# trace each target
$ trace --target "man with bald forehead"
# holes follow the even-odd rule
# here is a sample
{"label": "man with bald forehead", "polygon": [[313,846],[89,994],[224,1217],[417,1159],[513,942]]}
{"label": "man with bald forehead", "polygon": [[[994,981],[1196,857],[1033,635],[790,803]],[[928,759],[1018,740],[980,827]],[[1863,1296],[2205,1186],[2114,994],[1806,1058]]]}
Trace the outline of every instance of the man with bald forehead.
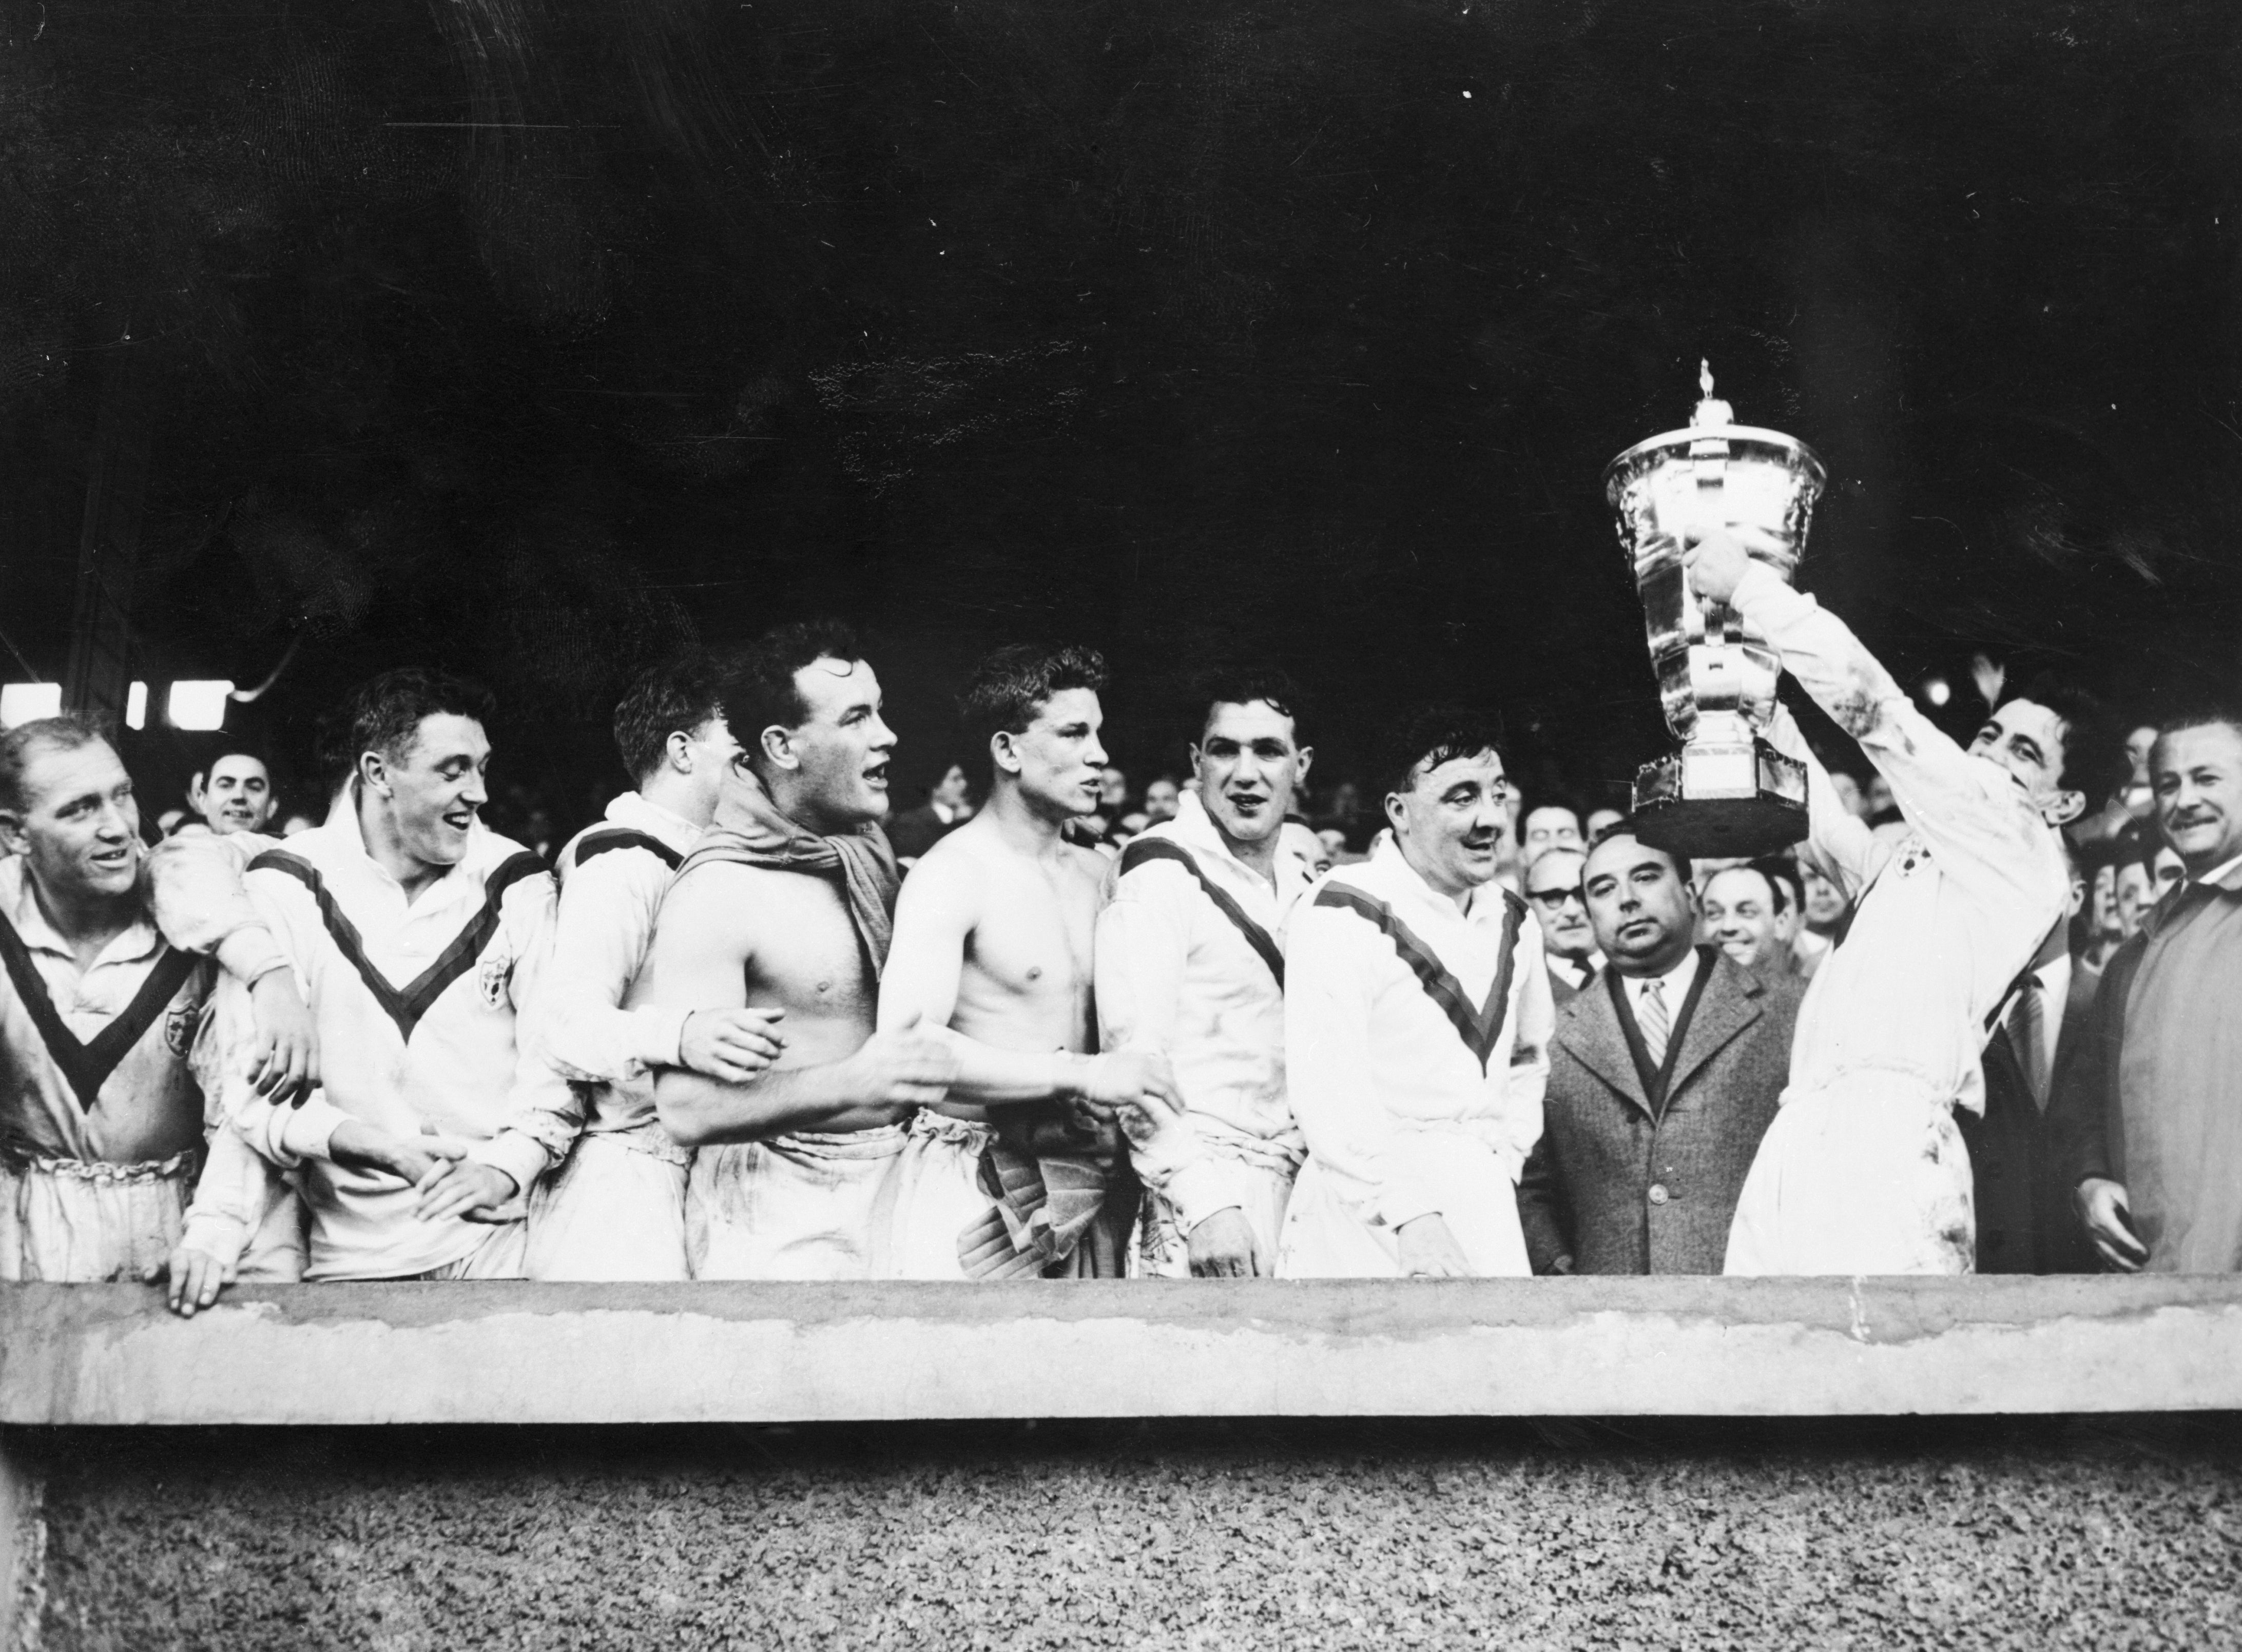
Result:
{"label": "man with bald forehead", "polygon": [[178,1234],[202,1148],[205,1109],[198,1057],[216,964],[165,944],[138,885],[143,856],[131,781],[101,729],[85,716],[66,715],[26,722],[0,739],[0,1280],[73,1282],[144,1279],[161,1269]]}
{"label": "man with bald forehead", "polygon": [[2063,784],[2093,744],[2082,703],[2016,697],[1997,708],[1966,750],[1930,721],[1843,623],[1749,556],[1737,538],[1715,534],[1687,553],[1688,575],[1700,597],[1732,606],[1777,652],[1783,666],[1871,758],[1906,818],[1897,842],[1884,841],[1844,808],[1788,712],[1778,710],[1770,737],[1809,766],[1810,833],[1805,857],[1858,903],[1849,939],[1819,969],[1801,1007],[1788,1089],[1745,1184],[1732,1232],[1725,1271],[1741,1274],[1966,1273],[1975,1266],[1971,1167],[1954,1111],[1984,1111],[1982,1052],[2023,975],[2064,920],[2069,884],[2058,829],[2081,813],[2086,799]]}

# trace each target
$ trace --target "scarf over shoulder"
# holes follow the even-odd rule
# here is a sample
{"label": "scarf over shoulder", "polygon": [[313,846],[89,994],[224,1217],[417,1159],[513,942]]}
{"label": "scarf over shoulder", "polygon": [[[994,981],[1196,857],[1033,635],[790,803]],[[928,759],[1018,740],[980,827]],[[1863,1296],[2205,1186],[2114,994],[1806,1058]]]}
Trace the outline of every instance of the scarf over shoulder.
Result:
{"label": "scarf over shoulder", "polygon": [[879,825],[869,822],[849,833],[822,836],[781,813],[758,779],[742,769],[728,780],[712,825],[682,862],[670,884],[671,891],[698,867],[715,863],[742,864],[832,879],[839,884],[875,982],[883,970],[892,935],[893,912],[900,880],[893,853]]}

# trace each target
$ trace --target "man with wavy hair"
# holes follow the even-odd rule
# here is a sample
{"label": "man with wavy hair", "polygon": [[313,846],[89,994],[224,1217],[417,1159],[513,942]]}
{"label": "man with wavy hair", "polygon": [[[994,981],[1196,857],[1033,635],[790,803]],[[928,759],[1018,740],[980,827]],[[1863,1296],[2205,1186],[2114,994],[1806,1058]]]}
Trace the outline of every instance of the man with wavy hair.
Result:
{"label": "man with wavy hair", "polygon": [[1279,672],[1245,668],[1214,672],[1200,682],[1201,724],[1190,751],[1197,789],[1180,793],[1174,818],[1152,825],[1123,850],[1097,933],[1097,1000],[1106,1048],[1147,1047],[1171,1062],[1184,1111],[1175,1128],[1133,1152],[1134,1166],[1146,1185],[1138,1250],[1139,1269],[1158,1278],[1270,1276],[1285,1209],[1306,1148],[1285,1093],[1283,941],[1287,922],[1315,875],[1289,836],[1321,852],[1306,827],[1285,821],[1313,757],[1298,736],[1299,689]]}
{"label": "man with wavy hair", "polygon": [[1856,903],[1848,938],[1817,970],[1799,1011],[1788,1086],[1740,1195],[1724,1271],[1737,1274],[1963,1273],[1974,1269],[1976,1243],[1971,1164],[1955,1110],[1984,1114],[1984,1049],[2031,984],[2034,961],[2060,947],[2070,883],[2058,829],[2082,812],[2096,753],[2088,702],[2050,688],[2004,701],[1966,748],[1933,724],[1841,621],[1750,557],[1739,536],[1718,533],[1687,553],[1688,575],[1701,598],[1732,607],[1763,637],[1797,682],[1869,755],[1906,818],[1883,836],[1847,810],[1787,710],[1778,710],[1769,738],[1808,765],[1810,831],[1802,857]]}
{"label": "man with wavy hair", "polygon": [[346,804],[320,826],[256,854],[245,876],[249,898],[292,968],[318,1025],[322,1088],[296,1107],[233,1085],[182,1246],[180,1306],[206,1305],[259,1219],[255,1179],[227,1168],[244,1146],[300,1181],[309,1219],[307,1279],[446,1279],[520,1277],[524,1247],[520,1199],[547,1162],[547,1148],[514,1125],[536,1088],[562,1082],[544,1063],[523,1058],[517,1018],[549,956],[555,894],[543,862],[481,823],[494,703],[485,688],[441,672],[406,667],[380,674],[352,691],[341,722],[353,758]]}
{"label": "man with wavy hair", "polygon": [[1286,1082],[1308,1152],[1285,1215],[1277,1267],[1279,1277],[1525,1277],[1530,1271],[1515,1190],[1541,1131],[1554,1007],[1541,936],[1522,900],[1496,881],[1509,840],[1511,789],[1493,722],[1465,710],[1433,707],[1405,717],[1386,741],[1386,816],[1393,830],[1364,862],[1335,868],[1292,920],[1285,977]]}
{"label": "man with wavy hair", "polygon": [[941,1099],[953,1064],[946,1049],[923,1033],[875,1031],[879,981],[889,962],[897,872],[883,829],[895,735],[884,721],[882,685],[852,631],[830,620],[783,625],[762,637],[724,676],[722,708],[746,756],[720,799],[712,828],[698,840],[664,894],[646,963],[624,1006],[687,1013],[754,1009],[782,1014],[786,1037],[770,1066],[737,1078],[671,1065],[654,1077],[654,1105],[672,1139],[695,1154],[685,1210],[688,1260],[695,1278],[851,1279],[889,1273],[888,1204],[911,1108]]}
{"label": "man with wavy hair", "polygon": [[1064,839],[1063,827],[1101,807],[1104,661],[1089,649],[1018,645],[998,650],[978,665],[959,703],[970,733],[988,752],[993,776],[987,806],[930,850],[903,888],[878,1016],[883,1032],[934,1029],[957,1060],[947,1102],[922,1107],[897,1188],[896,1242],[898,1270],[909,1278],[1118,1277],[1134,1205],[1114,1109],[1141,1116],[1148,1091],[1169,1092],[1165,1058],[1143,1048],[1096,1054],[1092,944],[1107,862]]}

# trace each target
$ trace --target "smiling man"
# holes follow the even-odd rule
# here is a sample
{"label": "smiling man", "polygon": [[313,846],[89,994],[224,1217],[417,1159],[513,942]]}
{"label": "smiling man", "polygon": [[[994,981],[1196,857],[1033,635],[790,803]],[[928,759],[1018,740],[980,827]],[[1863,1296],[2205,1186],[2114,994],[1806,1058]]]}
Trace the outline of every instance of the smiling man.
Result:
{"label": "smiling man", "polygon": [[2157,739],[2149,764],[2158,830],[2185,866],[2186,881],[2150,906],[2140,930],[2112,956],[2075,1056],[2066,1051],[2049,1122],[2058,1160],[2090,1236],[2106,1266],[2123,1271],[2231,1273],[2242,1270],[2242,1019],[2235,1011],[2242,998],[2242,710],[2222,706],[2167,722]]}
{"label": "smiling man", "polygon": [[879,996],[883,1030],[931,1029],[956,1056],[948,1101],[922,1108],[897,1185],[896,1271],[912,1278],[1118,1277],[1135,1199],[1113,1109],[1144,1110],[1149,1088],[1170,1094],[1165,1057],[1144,1047],[1098,1053],[1093,1002],[1093,937],[1107,862],[1064,840],[1062,827],[1100,808],[1103,660],[1089,649],[1018,645],[1000,649],[979,663],[958,702],[966,729],[989,752],[993,778],[986,807],[927,853],[904,887],[897,906],[893,953]]}
{"label": "smiling man", "polygon": [[229,1201],[229,1192],[254,1185],[225,1171],[244,1142],[277,1168],[299,1172],[308,1210],[309,1279],[444,1279],[519,1277],[524,1252],[520,1196],[546,1165],[545,1149],[507,1123],[540,1089],[558,1089],[560,1076],[520,1050],[517,1016],[548,957],[555,901],[552,876],[532,853],[482,827],[493,704],[487,690],[440,672],[406,668],[379,675],[351,695],[340,719],[355,756],[346,810],[252,859],[245,879],[249,897],[292,967],[318,1026],[323,1088],[298,1107],[253,1093],[230,1099],[183,1246],[189,1271],[223,1273],[254,1228],[258,1213]]}
{"label": "smiling man", "polygon": [[277,809],[278,800],[266,764],[259,758],[243,752],[227,752],[214,760],[206,771],[198,771],[190,781],[188,794],[191,808],[214,833],[264,833]]}
{"label": "smiling man", "polygon": [[1286,1212],[1277,1269],[1280,1277],[1521,1276],[1529,1272],[1514,1189],[1539,1133],[1553,1007],[1541,935],[1520,898],[1494,883],[1507,838],[1511,790],[1492,722],[1468,712],[1434,708],[1412,714],[1387,736],[1386,814],[1393,833],[1363,862],[1335,868],[1292,920],[1285,962],[1286,1085],[1309,1151]]}
{"label": "smiling man", "polygon": [[1722,534],[1707,539],[1688,553],[1688,576],[1702,600],[1729,605],[1770,643],[1786,669],[1863,749],[1888,783],[1907,826],[1889,843],[1845,809],[1788,712],[1778,710],[1769,737],[1809,768],[1810,832],[1805,856],[1857,903],[1849,937],[1817,970],[1801,1008],[1788,1088],[1741,1197],[1726,1266],[1729,1273],[1959,1273],[1972,1271],[1975,1248],[1971,1170],[1954,1111],[1984,1111],[1982,1051],[2027,968],[2064,923],[2069,882],[2058,829],[2084,808],[2079,771],[2091,767],[2097,743],[2083,702],[2052,695],[2010,700],[1997,708],[1966,750],[1930,721],[1843,624]]}
{"label": "smiling man", "polygon": [[160,1270],[178,1235],[203,1143],[205,1108],[194,1055],[217,966],[166,944],[151,917],[138,884],[142,854],[132,782],[98,725],[79,715],[27,722],[0,739],[0,957],[6,968],[0,987],[0,1280],[139,1280]]}
{"label": "smiling man", "polygon": [[1277,672],[1244,670],[1218,674],[1203,684],[1205,718],[1190,756],[1198,788],[1181,794],[1175,819],[1153,824],[1124,850],[1097,931],[1097,1006],[1105,1048],[1155,1050],[1171,1062],[1182,1110],[1180,1122],[1135,1150],[1131,1158],[1147,1189],[1139,1229],[1138,1267],[1151,1277],[1250,1277],[1272,1274],[1284,1212],[1306,1147],[1285,1094],[1283,937],[1287,920],[1314,876],[1290,833],[1319,851],[1312,835],[1285,822],[1313,757],[1296,730],[1297,688]]}
{"label": "smiling man", "polygon": [[898,872],[880,824],[889,812],[888,770],[897,740],[883,719],[881,684],[850,630],[835,621],[804,621],[774,629],[748,649],[722,688],[722,710],[746,754],[718,804],[715,823],[682,863],[662,900],[646,963],[624,1004],[678,1014],[751,1008],[783,1015],[783,1048],[769,1067],[738,1079],[672,1066],[656,1074],[653,1095],[660,1120],[680,1147],[695,1152],[685,1212],[688,1265],[695,1278],[827,1279],[869,1278],[886,1270],[888,1195],[911,1107],[940,1099],[955,1063],[942,1044],[923,1033],[875,1034],[879,980],[888,964]]}

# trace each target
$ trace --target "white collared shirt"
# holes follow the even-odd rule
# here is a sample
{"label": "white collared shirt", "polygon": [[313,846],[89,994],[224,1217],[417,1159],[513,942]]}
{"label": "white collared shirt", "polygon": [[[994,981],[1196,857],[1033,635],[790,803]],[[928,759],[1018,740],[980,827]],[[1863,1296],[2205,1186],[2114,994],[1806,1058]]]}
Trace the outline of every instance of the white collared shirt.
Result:
{"label": "white collared shirt", "polygon": [[1991,761],[1971,755],[1928,719],[1841,621],[1755,562],[1734,594],[1737,612],[1768,640],[1800,685],[1856,741],[1889,782],[1910,829],[1896,844],[1881,841],[1840,802],[1789,712],[1778,709],[1769,736],[1809,768],[1809,836],[1803,855],[1858,904],[1846,939],[1816,969],[1800,1008],[1789,1076],[1794,1091],[1818,1089],[1841,1076],[1870,1068],[1910,1078],[1928,1096],[1983,1113],[1985,1022],[2064,913],[2070,879],[2057,836],[2009,775]]}
{"label": "white collared shirt", "polygon": [[[1390,839],[1380,842],[1366,861],[1334,868],[1292,916],[1287,950],[1287,1063],[1291,1101],[1311,1153],[1364,1220],[1392,1228],[1441,1209],[1440,1198],[1395,1165],[1388,1147],[1399,1132],[1453,1132],[1474,1136],[1490,1149],[1514,1184],[1541,1132],[1554,1008],[1541,936],[1520,899],[1493,883],[1473,891],[1467,911],[1424,882]],[[1328,903],[1352,894],[1391,914],[1434,958],[1472,1006],[1485,1008],[1501,966],[1507,928],[1517,937],[1500,1028],[1483,1064],[1392,939],[1356,909]]]}
{"label": "white collared shirt", "polygon": [[[132,1047],[104,1075],[94,1098],[81,1096],[53,1054],[13,980],[0,975],[0,1145],[40,1156],[125,1165],[159,1161],[201,1144],[205,1113],[192,1061],[196,1037],[215,970],[200,963],[155,1011]],[[0,858],[0,904],[64,1031],[81,1045],[89,1044],[133,1004],[168,950],[153,922],[144,914],[111,939],[83,970],[69,942],[47,919],[22,856]]]}
{"label": "white collared shirt", "polygon": [[579,1128],[604,1132],[637,1128],[654,1119],[653,1070],[679,1064],[686,1010],[663,1006],[621,1007],[649,946],[656,914],[675,867],[644,846],[615,848],[578,860],[587,839],[616,828],[644,834],[683,859],[702,834],[702,828],[631,791],[609,802],[602,823],[573,838],[559,856],[560,890],[551,962],[527,1011],[527,1038],[565,1079],[584,1086],[581,1104],[567,1091],[540,1090],[530,1099],[542,1105],[569,1094],[569,1109],[542,1122],[534,1110],[508,1122],[541,1142],[556,1162]]}
{"label": "white collared shirt", "polygon": [[1640,1025],[1642,1017],[1641,1002],[1652,981],[1657,982],[1670,1038],[1678,1026],[1681,1013],[1702,963],[1699,949],[1693,945],[1676,965],[1655,977],[1620,974],[1633,1011]]}
{"label": "white collared shirt", "polygon": [[[409,1140],[430,1133],[471,1144],[469,1156],[507,1172],[524,1192],[547,1160],[540,1142],[502,1127],[538,1087],[563,1088],[549,1064],[524,1056],[517,1043],[517,1009],[534,994],[550,951],[554,911],[554,881],[540,864],[506,885],[491,908],[487,883],[527,850],[475,824],[460,862],[408,901],[404,887],[368,854],[354,811],[270,847],[285,863],[253,864],[244,878],[249,895],[293,968],[320,1037],[322,1089],[299,1108],[276,1107],[252,1095],[228,1098],[234,1129],[271,1163],[302,1171],[312,1222],[310,1279],[380,1279],[423,1273],[467,1255],[488,1238],[489,1227],[455,1218],[430,1223],[415,1218],[413,1192],[391,1176],[337,1165],[325,1156],[332,1131],[348,1117]],[[319,897],[291,867],[316,879],[372,974],[393,995],[386,1004],[326,917]],[[423,989],[403,1012],[418,1011],[409,1038],[393,1012],[399,995],[417,984]],[[241,1064],[229,1063],[229,1087]]]}
{"label": "white collared shirt", "polygon": [[[1096,939],[1096,995],[1103,1049],[1145,1044],[1168,1054],[1185,1106],[1184,1127],[1131,1156],[1144,1181],[1173,1206],[1185,1232],[1217,1211],[1239,1203],[1218,1160],[1242,1161],[1269,1169],[1296,1169],[1306,1150],[1286,1095],[1284,991],[1271,966],[1182,864],[1171,858],[1124,852],[1109,903],[1099,915]],[[1173,843],[1282,950],[1286,922],[1313,880],[1304,858],[1279,844],[1272,883],[1230,852],[1197,794],[1185,793],[1174,818],[1154,825],[1133,841]]]}
{"label": "white collared shirt", "polygon": [[1577,958],[1552,952],[1545,953],[1551,971],[1576,991],[1585,989],[1602,967],[1605,961],[1601,952],[1592,951],[1588,956]]}

